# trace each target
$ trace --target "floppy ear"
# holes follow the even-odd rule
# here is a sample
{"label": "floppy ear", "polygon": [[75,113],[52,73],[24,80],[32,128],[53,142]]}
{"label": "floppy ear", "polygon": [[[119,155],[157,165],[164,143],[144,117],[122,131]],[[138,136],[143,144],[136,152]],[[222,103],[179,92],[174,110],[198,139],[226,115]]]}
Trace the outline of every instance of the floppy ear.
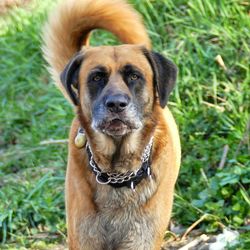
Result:
{"label": "floppy ear", "polygon": [[82,62],[83,58],[83,56],[81,53],[77,53],[70,61],[66,66],[60,76],[61,81],[71,99],[74,104],[77,105],[78,103],[78,97],[74,89],[78,89],[78,81],[80,66]]}
{"label": "floppy ear", "polygon": [[160,104],[163,109],[166,106],[170,93],[173,89],[176,81],[177,75],[177,68],[174,63],[167,59],[159,53],[147,51],[145,48],[143,51],[149,62],[153,71],[154,76],[153,77],[154,83],[159,96]]}

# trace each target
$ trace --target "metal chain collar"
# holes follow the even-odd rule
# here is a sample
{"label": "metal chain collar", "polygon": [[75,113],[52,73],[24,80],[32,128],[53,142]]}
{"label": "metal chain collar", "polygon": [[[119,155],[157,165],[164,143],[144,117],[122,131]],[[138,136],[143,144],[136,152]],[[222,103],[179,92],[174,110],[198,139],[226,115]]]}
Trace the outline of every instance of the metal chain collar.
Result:
{"label": "metal chain collar", "polygon": [[[89,162],[92,169],[96,176],[96,181],[100,184],[110,184],[108,183],[114,184],[118,183],[120,184],[124,182],[130,181],[132,178],[136,177],[138,172],[141,168],[141,167],[136,170],[132,171],[129,171],[125,173],[112,172],[114,173],[105,172],[101,171],[97,164],[96,163],[93,158],[93,154],[90,145],[87,143],[86,147],[89,149],[91,156],[90,155],[90,160]],[[151,150],[153,143],[153,138],[152,136],[149,142],[145,148],[143,153],[141,157],[142,164],[148,161],[150,156]],[[107,181],[103,181],[100,177],[104,174],[108,176]],[[151,179],[151,171],[149,165],[147,168],[147,174]],[[131,181],[131,189],[134,190],[134,183],[135,182]]]}

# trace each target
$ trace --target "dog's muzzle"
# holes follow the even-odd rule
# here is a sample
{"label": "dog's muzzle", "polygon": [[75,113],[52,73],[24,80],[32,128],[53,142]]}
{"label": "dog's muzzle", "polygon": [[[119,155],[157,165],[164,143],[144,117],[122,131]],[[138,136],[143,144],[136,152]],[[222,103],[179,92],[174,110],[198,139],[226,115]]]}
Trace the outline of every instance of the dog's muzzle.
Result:
{"label": "dog's muzzle", "polygon": [[94,108],[92,127],[96,130],[108,135],[115,137],[119,137],[129,133],[140,128],[142,124],[140,117],[135,106],[130,99],[128,95],[124,94],[115,94],[113,95],[108,95],[98,106],[98,103],[95,109]]}

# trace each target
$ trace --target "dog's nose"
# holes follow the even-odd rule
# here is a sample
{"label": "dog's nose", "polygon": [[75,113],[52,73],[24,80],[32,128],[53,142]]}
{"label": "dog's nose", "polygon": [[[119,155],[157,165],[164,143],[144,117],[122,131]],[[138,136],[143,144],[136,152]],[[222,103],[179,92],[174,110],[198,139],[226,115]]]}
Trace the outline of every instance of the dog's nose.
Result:
{"label": "dog's nose", "polygon": [[105,105],[109,111],[114,112],[121,112],[125,110],[129,103],[129,97],[126,95],[116,94],[118,95],[112,95],[108,96],[106,100]]}

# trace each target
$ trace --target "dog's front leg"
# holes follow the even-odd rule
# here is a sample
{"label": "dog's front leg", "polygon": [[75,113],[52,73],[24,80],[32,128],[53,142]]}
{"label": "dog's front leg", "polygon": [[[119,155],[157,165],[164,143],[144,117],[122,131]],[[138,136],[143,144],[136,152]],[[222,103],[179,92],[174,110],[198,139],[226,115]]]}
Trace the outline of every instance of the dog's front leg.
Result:
{"label": "dog's front leg", "polygon": [[[84,161],[77,159],[73,157],[74,153],[70,152],[66,176],[65,188],[66,204],[67,230],[68,228],[68,242],[69,250],[100,250],[104,249],[103,238],[101,232],[99,232],[99,226],[98,218],[95,205],[93,202],[93,196],[92,191],[89,185],[86,180],[86,173],[84,169]],[[80,161],[83,165],[78,164]]]}

